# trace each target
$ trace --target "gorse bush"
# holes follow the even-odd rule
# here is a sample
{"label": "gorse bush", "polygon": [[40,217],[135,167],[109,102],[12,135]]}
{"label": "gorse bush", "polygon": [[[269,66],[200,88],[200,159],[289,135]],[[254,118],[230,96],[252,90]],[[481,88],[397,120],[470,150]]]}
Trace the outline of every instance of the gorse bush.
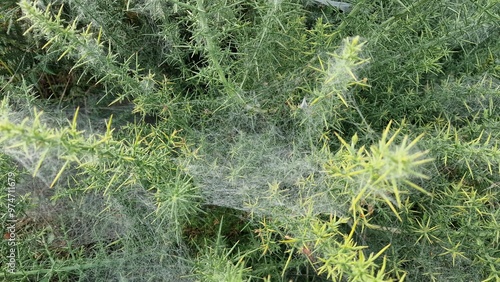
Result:
{"label": "gorse bush", "polygon": [[84,0],[34,1],[2,1],[0,16],[0,74],[2,99],[0,129],[2,182],[6,188],[1,197],[2,221],[6,227],[2,248],[2,280],[14,281],[500,281],[500,238],[499,63],[499,8],[495,1],[356,1],[348,3],[329,1],[217,1],[88,1]]}

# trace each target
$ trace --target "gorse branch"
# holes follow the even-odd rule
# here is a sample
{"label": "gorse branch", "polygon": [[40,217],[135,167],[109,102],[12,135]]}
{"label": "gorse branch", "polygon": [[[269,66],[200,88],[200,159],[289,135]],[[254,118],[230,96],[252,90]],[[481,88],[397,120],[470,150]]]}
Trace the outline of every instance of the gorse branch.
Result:
{"label": "gorse branch", "polygon": [[[69,56],[75,60],[75,64],[72,69],[79,67],[85,67],[91,70],[94,74],[99,82],[105,82],[111,89],[118,86],[122,89],[122,93],[111,103],[114,103],[133,98],[138,97],[143,93],[154,92],[154,83],[147,83],[153,81],[151,77],[141,77],[137,76],[131,77],[129,74],[128,62],[121,64],[117,62],[116,57],[109,49],[107,53],[104,50],[104,42],[101,41],[101,35],[100,30],[96,39],[89,24],[82,32],[77,32],[77,27],[78,23],[76,19],[66,27],[63,26],[64,22],[61,17],[63,7],[62,4],[57,15],[51,16],[51,6],[49,5],[44,13],[35,6],[35,4],[24,0],[19,3],[24,15],[21,19],[29,20],[32,25],[27,29],[25,33],[35,30],[45,37],[47,42],[42,48],[49,48],[48,51],[57,52],[61,53],[59,60],[65,56]],[[137,70],[132,71],[137,73]]]}
{"label": "gorse branch", "polygon": [[420,166],[431,161],[433,159],[422,159],[426,152],[412,152],[414,147],[422,135],[408,144],[408,136],[404,137],[400,145],[393,145],[398,134],[399,130],[397,131],[389,138],[389,132],[391,124],[390,122],[380,138],[378,146],[372,145],[368,151],[363,145],[358,149],[355,147],[358,140],[357,134],[353,136],[351,142],[347,143],[343,138],[337,135],[343,146],[336,155],[334,159],[329,161],[325,166],[326,171],[333,177],[339,177],[345,182],[348,193],[352,195],[351,210],[355,219],[356,213],[362,210],[361,206],[361,202],[377,200],[383,200],[391,209],[397,217],[401,220],[395,206],[401,207],[401,194],[408,192],[401,187],[405,185],[427,194],[431,194],[420,187],[411,180],[413,178],[423,178],[427,177],[418,171]]}

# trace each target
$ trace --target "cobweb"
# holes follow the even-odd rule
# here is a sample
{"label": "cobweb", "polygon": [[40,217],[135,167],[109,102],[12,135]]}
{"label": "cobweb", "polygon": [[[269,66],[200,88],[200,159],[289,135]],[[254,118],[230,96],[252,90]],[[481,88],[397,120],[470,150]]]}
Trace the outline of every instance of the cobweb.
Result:
{"label": "cobweb", "polygon": [[248,128],[236,128],[232,125],[240,123],[239,119],[246,119],[243,110],[240,117],[232,113],[230,118],[232,124],[222,125],[204,132],[197,132],[200,158],[189,163],[186,167],[188,173],[192,176],[195,183],[201,188],[206,204],[236,209],[264,215],[275,215],[279,213],[288,216],[299,216],[306,212],[304,206],[314,201],[314,213],[336,214],[340,215],[345,214],[347,209],[338,195],[334,194],[335,184],[330,182],[322,166],[326,156],[304,145],[303,138],[297,138],[296,133],[286,133],[271,123],[262,126],[257,130],[248,130]]}
{"label": "cobweb", "polygon": [[[170,223],[163,224],[153,223],[156,206],[154,197],[139,183],[128,185],[108,195],[95,191],[87,191],[85,179],[80,179],[76,167],[69,167],[59,176],[59,180],[51,187],[52,182],[66,161],[60,158],[62,148],[52,147],[48,148],[34,142],[20,146],[13,146],[22,142],[21,137],[15,137],[4,140],[1,148],[2,152],[13,160],[21,173],[16,188],[16,196],[28,199],[29,205],[22,215],[18,215],[18,220],[26,224],[23,228],[31,233],[40,234],[36,242],[45,241],[51,250],[80,249],[85,250],[85,255],[74,262],[77,266],[70,275],[74,281],[192,281],[188,276],[191,266],[186,259],[189,257],[186,246],[175,240],[174,235],[166,226]],[[33,112],[18,108],[14,110],[3,107],[1,114],[4,120],[19,124],[23,123],[28,127],[32,126]],[[39,123],[46,128],[60,128],[68,125],[68,112],[44,112]],[[103,126],[81,114],[78,127],[86,137],[101,133],[95,129]],[[18,236],[26,236],[21,229]],[[26,272],[32,269],[18,269]]]}
{"label": "cobweb", "polygon": [[275,116],[261,107],[268,100],[290,94],[285,93],[273,93],[250,91],[245,95],[247,105],[238,106],[221,113],[209,126],[192,134],[200,149],[201,158],[190,162],[186,169],[197,185],[201,187],[207,204],[248,211],[265,215],[275,215],[280,212],[285,216],[300,216],[309,211],[306,206],[312,208],[314,213],[345,215],[349,208],[347,204],[349,200],[343,191],[344,187],[330,178],[323,167],[330,157],[328,150],[324,150],[317,143],[325,129],[337,126],[339,121],[352,113],[348,111],[346,103],[354,104],[348,85],[356,78],[351,74],[359,69],[359,64],[355,64],[350,57],[353,52],[350,40],[346,40],[333,57],[327,59],[327,68],[322,75],[315,90],[303,98],[303,102],[295,107],[295,115],[286,126],[281,126],[279,121],[282,117]]}

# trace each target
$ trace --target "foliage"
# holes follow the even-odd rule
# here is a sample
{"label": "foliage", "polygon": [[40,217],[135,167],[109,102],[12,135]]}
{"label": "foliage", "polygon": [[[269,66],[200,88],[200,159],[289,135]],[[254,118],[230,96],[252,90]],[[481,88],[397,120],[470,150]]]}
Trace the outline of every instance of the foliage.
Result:
{"label": "foliage", "polygon": [[[2,222],[6,228],[2,246],[2,279],[14,281],[448,281],[499,281],[500,208],[499,197],[500,174],[499,43],[499,8],[494,0],[468,1],[375,1],[361,0],[351,2],[348,10],[326,5],[327,1],[272,0],[158,1],[19,0],[0,3],[0,74],[2,103],[0,109],[1,181],[10,187],[1,194]],[[10,263],[9,254],[15,254],[15,267]]]}

